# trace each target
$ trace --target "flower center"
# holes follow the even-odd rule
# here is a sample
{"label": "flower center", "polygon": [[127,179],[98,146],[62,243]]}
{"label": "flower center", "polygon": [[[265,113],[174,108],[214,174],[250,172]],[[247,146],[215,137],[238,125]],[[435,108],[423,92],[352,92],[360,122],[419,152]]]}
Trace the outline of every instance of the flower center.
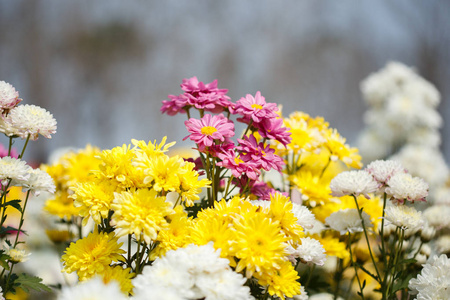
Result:
{"label": "flower center", "polygon": [[217,131],[218,130],[214,127],[210,126],[206,126],[201,129],[201,133],[204,135],[213,136],[211,135]]}
{"label": "flower center", "polygon": [[243,163],[243,160],[239,159],[241,158],[235,157],[234,160],[237,165],[240,165],[238,164]]}
{"label": "flower center", "polygon": [[253,104],[250,106],[254,109],[261,109],[264,107],[258,104]]}

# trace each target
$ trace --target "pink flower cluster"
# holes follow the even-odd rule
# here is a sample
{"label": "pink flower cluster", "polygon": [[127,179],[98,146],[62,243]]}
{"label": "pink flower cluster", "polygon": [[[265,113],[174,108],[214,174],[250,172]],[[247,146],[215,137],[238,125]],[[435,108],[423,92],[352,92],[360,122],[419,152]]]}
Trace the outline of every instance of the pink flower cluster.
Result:
{"label": "pink flower cluster", "polygon": [[[217,89],[217,80],[206,84],[197,80],[196,76],[188,79],[184,79],[181,87],[184,93],[178,96],[169,95],[169,100],[163,101],[161,111],[170,115],[187,112],[192,108],[200,111],[201,119],[190,118],[184,123],[190,134],[183,139],[188,138],[196,143],[198,150],[206,156],[214,159],[218,167],[230,170],[238,187],[248,189],[260,198],[266,199],[276,191],[263,182],[258,180],[262,170],[268,171],[272,169],[281,171],[284,164],[283,160],[275,154],[275,150],[271,148],[269,144],[265,144],[266,140],[275,140],[286,146],[291,141],[290,132],[283,126],[283,122],[277,113],[279,107],[274,103],[267,103],[259,91],[253,96],[249,94],[234,103],[230,102],[230,98],[226,95],[227,89]],[[250,134],[238,139],[238,146],[230,139],[235,135],[234,123],[220,112],[238,116],[237,121],[247,124]],[[258,142],[253,133],[258,132],[264,141]]]}
{"label": "pink flower cluster", "polygon": [[168,96],[170,100],[164,100],[160,111],[169,115],[175,115],[178,113],[185,113],[189,108],[194,107],[197,109],[215,113],[219,113],[227,109],[231,104],[230,99],[226,94],[228,90],[224,89],[217,89],[217,80],[207,84],[198,81],[197,77],[193,77],[188,79],[184,79],[180,86],[184,93],[177,96],[173,95]]}

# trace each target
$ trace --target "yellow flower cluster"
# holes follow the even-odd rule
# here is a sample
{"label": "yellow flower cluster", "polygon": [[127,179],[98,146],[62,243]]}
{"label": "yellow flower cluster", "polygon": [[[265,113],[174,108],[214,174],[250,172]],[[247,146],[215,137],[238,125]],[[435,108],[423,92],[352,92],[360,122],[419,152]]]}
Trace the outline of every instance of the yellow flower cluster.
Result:
{"label": "yellow flower cluster", "polygon": [[80,150],[76,152],[72,151],[66,153],[59,158],[56,162],[51,165],[45,165],[41,167],[53,178],[56,185],[56,192],[53,199],[47,200],[43,209],[51,214],[70,221],[73,217],[79,215],[80,209],[74,206],[73,199],[70,198],[71,191],[68,189],[71,185],[82,182],[89,182],[93,179],[91,170],[98,169],[99,161],[96,157],[101,151],[97,148],[87,145],[85,149]]}
{"label": "yellow flower cluster", "polygon": [[[143,198],[147,196],[145,191],[152,189],[152,200],[157,196],[164,196],[169,192],[177,192],[181,201],[187,206],[193,205],[193,201],[197,200],[202,187],[206,187],[210,182],[206,179],[199,180],[198,172],[194,170],[194,164],[185,161],[178,156],[170,157],[165,154],[174,143],[165,144],[165,137],[160,144],[142,141],[132,140],[133,145],[125,145],[108,150],[105,150],[98,154],[98,168],[92,171],[92,180],[83,182],[78,182],[72,185],[70,189],[74,192],[72,196],[75,201],[75,206],[79,207],[79,213],[83,218],[84,225],[91,217],[96,224],[101,224],[103,219],[110,219],[112,211],[116,211],[113,218],[114,223],[120,234],[133,233],[139,235],[143,232],[143,238],[148,242],[156,237],[154,230],[163,228],[155,224],[151,225],[149,220],[131,224],[129,220],[133,219],[135,213],[140,213],[143,217],[150,212],[144,208],[150,209],[150,204],[144,206],[140,205],[145,202]],[[131,205],[140,211],[134,212],[126,206]],[[170,214],[165,212],[165,216]]]}
{"label": "yellow flower cluster", "polygon": [[167,251],[176,249],[190,244],[203,245],[213,241],[214,248],[221,250],[221,256],[228,259],[237,272],[242,272],[249,278],[254,278],[262,287],[267,287],[270,295],[275,295],[283,299],[296,295],[300,293],[300,285],[298,281],[298,275],[294,267],[287,257],[286,248],[288,244],[294,246],[298,245],[303,234],[303,230],[292,213],[292,204],[288,198],[279,194],[272,196],[269,209],[253,204],[248,200],[239,197],[235,197],[228,201],[222,200],[215,203],[214,208],[208,208],[201,211],[195,219],[188,218],[186,214],[181,209],[177,210],[176,214],[171,216],[172,220],[169,225],[168,230],[161,231],[157,238],[158,244],[152,252],[152,259],[164,255]]}
{"label": "yellow flower cluster", "polygon": [[284,125],[290,129],[292,140],[287,146],[277,145],[277,154],[284,158],[286,164],[285,173],[290,184],[291,188],[297,189],[301,194],[302,200],[308,205],[313,207],[327,203],[331,200],[331,192],[329,184],[332,178],[343,169],[343,165],[352,168],[362,168],[361,158],[357,149],[349,146],[344,138],[340,136],[336,129],[330,128],[328,123],[321,117],[312,118],[308,114],[301,112],[294,112],[288,117],[283,119]]}

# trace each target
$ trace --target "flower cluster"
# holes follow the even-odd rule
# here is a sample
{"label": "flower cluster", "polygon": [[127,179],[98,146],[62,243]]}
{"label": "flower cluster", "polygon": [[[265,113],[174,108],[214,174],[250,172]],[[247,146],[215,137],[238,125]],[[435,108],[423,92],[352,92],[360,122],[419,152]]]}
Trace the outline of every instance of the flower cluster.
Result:
{"label": "flower cluster", "polygon": [[440,143],[439,128],[442,124],[442,120],[436,109],[440,101],[440,94],[434,86],[419,75],[412,69],[400,63],[390,62],[385,68],[371,75],[361,83],[361,89],[364,99],[369,106],[364,119],[367,127],[361,135],[360,149],[365,159],[370,160],[386,157],[405,144],[422,145],[437,147]]}
{"label": "flower cluster", "polygon": [[[30,254],[26,248],[24,239],[20,237],[24,231],[25,213],[29,200],[43,192],[54,193],[56,188],[52,177],[42,169],[33,169],[23,158],[29,140],[36,140],[39,134],[50,139],[52,134],[56,132],[56,122],[51,114],[44,109],[34,105],[18,105],[22,100],[13,86],[0,80],[0,131],[6,135],[9,141],[8,148],[0,146],[0,236],[1,240],[0,259],[2,270],[0,274],[0,298],[4,300],[3,293],[8,297],[11,293],[15,294],[19,288],[25,287],[29,284],[30,276],[25,274],[19,275],[15,274],[13,270],[15,265],[28,260]],[[26,140],[19,155],[12,147],[17,136]],[[41,283],[39,278],[34,278],[32,288],[38,290],[49,290],[49,288]],[[12,220],[15,216],[19,224]]]}

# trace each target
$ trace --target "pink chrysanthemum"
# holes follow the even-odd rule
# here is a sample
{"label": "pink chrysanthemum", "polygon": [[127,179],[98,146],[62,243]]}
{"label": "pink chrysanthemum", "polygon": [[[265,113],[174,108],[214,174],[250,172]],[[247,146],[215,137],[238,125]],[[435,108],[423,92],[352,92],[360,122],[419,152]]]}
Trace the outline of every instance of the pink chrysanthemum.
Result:
{"label": "pink chrysanthemum", "polygon": [[235,105],[230,111],[234,114],[238,114],[243,116],[243,118],[238,120],[248,124],[251,121],[256,122],[260,122],[264,119],[273,118],[277,117],[276,111],[278,111],[278,106],[274,103],[266,103],[265,99],[258,90],[255,97],[249,94],[237,101]]}
{"label": "pink chrysanthemum", "polygon": [[217,165],[230,169],[234,177],[239,178],[242,174],[246,174],[250,179],[255,180],[259,177],[260,171],[256,163],[252,161],[244,161],[237,156],[234,150],[230,150],[223,153],[219,153],[218,156],[222,161],[217,163]]}
{"label": "pink chrysanthemum", "polygon": [[187,121],[185,121],[185,125],[191,134],[184,139],[188,137],[198,145],[201,152],[207,147],[212,146],[215,141],[224,142],[226,138],[234,136],[234,123],[222,115],[222,114],[214,116],[207,114],[199,120],[197,119],[191,118]]}
{"label": "pink chrysanthemum", "polygon": [[19,94],[12,85],[4,81],[0,81],[0,109],[2,114],[5,110],[7,111],[13,108],[23,100],[19,98]]}
{"label": "pink chrysanthemum", "polygon": [[195,107],[196,109],[208,111],[214,113],[219,113],[231,106],[230,98],[226,94],[228,89],[217,89],[217,80],[206,84],[198,81],[196,76],[187,79],[183,79],[183,82],[180,86],[185,93],[178,96],[169,95],[170,100],[163,101],[163,105],[161,108],[161,112],[166,113],[170,115],[174,115],[178,113],[184,113],[191,107]]}
{"label": "pink chrysanthemum", "polygon": [[241,156],[242,160],[247,161],[251,160],[255,162],[259,166],[257,167],[268,171],[272,168],[280,172],[284,164],[283,160],[278,156],[274,154],[275,150],[268,145],[264,146],[264,142],[258,143],[253,134],[249,136],[245,136],[244,139],[238,139],[240,146],[236,148],[241,151]]}
{"label": "pink chrysanthemum", "polygon": [[268,119],[263,119],[261,122],[252,124],[258,129],[258,133],[264,138],[274,139],[276,140],[285,146],[290,143],[292,139],[290,136],[291,134],[286,127],[283,126],[283,120],[280,118],[272,118]]}
{"label": "pink chrysanthemum", "polygon": [[185,107],[189,105],[188,102],[188,98],[182,94],[182,95],[177,96],[173,95],[168,96],[170,100],[166,100],[162,101],[163,104],[160,110],[163,113],[167,113],[167,114],[172,116],[177,114],[178,113],[186,113]]}
{"label": "pink chrysanthemum", "polygon": [[[268,184],[263,181],[257,181],[252,184],[250,190],[252,194],[256,196],[259,200],[270,200],[270,196],[272,195],[273,196],[278,191],[273,188],[271,188]],[[286,193],[280,193],[287,197],[289,195]]]}

